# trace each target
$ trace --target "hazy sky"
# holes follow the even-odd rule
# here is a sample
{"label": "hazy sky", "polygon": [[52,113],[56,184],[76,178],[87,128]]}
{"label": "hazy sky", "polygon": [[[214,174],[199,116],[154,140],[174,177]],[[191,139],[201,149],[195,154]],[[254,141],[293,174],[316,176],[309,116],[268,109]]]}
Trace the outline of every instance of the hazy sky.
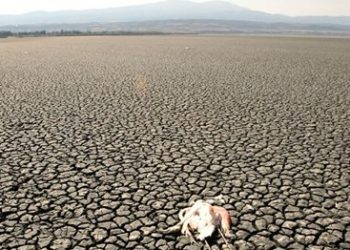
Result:
{"label": "hazy sky", "polygon": [[[350,16],[350,0],[225,0],[233,3],[256,10],[259,10],[272,13],[278,13],[292,15],[346,15]],[[123,6],[136,4],[140,4],[160,1],[158,0],[0,0],[0,14],[16,14],[39,10],[46,10],[48,11],[74,9],[84,9],[99,8]],[[194,0],[198,2],[203,2],[207,0]]]}

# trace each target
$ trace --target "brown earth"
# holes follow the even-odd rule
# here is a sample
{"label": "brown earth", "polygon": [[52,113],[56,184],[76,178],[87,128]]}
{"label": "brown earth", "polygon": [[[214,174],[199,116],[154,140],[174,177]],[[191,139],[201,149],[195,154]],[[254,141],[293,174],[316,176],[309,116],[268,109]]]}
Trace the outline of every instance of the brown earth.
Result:
{"label": "brown earth", "polygon": [[[157,36],[143,37],[87,37],[0,39],[0,248],[40,249],[197,249],[201,247],[178,235],[161,235],[156,229],[176,224],[178,211],[196,198],[209,198],[222,194],[229,200],[225,207],[230,211],[234,223],[230,240],[233,249],[350,249],[350,43],[348,39],[304,38]],[[213,249],[225,248],[223,241],[215,237],[209,241]]]}

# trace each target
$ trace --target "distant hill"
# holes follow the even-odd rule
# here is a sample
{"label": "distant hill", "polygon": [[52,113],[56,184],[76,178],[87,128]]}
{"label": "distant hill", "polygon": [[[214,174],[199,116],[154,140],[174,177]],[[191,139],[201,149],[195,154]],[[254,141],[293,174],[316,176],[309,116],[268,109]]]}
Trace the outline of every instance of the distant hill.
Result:
{"label": "distant hill", "polygon": [[53,24],[82,23],[97,23],[126,22],[135,22],[157,20],[187,20],[191,19],[220,20],[233,20],[259,22],[274,23],[326,24],[341,25],[346,25],[350,26],[350,17],[346,16],[333,17],[327,16],[307,16],[293,17],[282,15],[275,15],[248,9],[223,1],[213,1],[200,3],[183,0],[170,0],[162,2],[135,6],[101,9],[71,11],[43,12],[34,12],[18,15],[0,15],[0,26],[13,25]]}
{"label": "distant hill", "polygon": [[136,6],[102,9],[75,11],[35,12],[19,15],[0,15],[0,31],[22,32],[45,31],[49,32],[70,31],[77,31],[98,33],[103,32],[141,32],[184,33],[213,34],[218,33],[225,34],[240,33],[247,34],[251,33],[272,34],[333,35],[350,36],[350,17],[291,17],[283,15],[274,15],[241,7],[224,1],[215,1],[198,3],[184,0],[169,0],[156,3]]}

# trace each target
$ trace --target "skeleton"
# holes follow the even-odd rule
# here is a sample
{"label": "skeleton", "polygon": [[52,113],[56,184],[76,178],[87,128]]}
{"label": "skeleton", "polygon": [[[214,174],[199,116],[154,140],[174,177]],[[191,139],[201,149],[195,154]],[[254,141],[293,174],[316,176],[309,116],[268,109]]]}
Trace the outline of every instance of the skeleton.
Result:
{"label": "skeleton", "polygon": [[211,201],[198,200],[190,207],[183,209],[179,212],[179,216],[180,222],[174,226],[164,230],[161,230],[162,233],[174,233],[179,231],[186,236],[191,238],[192,241],[196,242],[195,238],[193,233],[197,233],[196,238],[201,241],[205,241],[206,245],[211,248],[205,238],[211,237],[217,229],[224,240],[227,246],[230,248],[225,236],[229,231],[232,223],[231,218],[228,212],[225,208],[217,206],[210,204],[214,202]]}

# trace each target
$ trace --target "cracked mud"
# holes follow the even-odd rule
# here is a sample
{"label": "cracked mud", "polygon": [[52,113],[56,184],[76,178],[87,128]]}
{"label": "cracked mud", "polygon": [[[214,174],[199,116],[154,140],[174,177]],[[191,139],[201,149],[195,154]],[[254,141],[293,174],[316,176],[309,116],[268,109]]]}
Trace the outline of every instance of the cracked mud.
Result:
{"label": "cracked mud", "polygon": [[[173,225],[178,221],[177,212],[191,200],[214,197],[222,193],[229,201],[225,206],[233,217],[232,237],[228,239],[234,249],[350,249],[350,44],[348,39],[209,37],[98,37],[7,39],[0,42],[0,249],[199,249],[204,246],[191,244],[189,240],[179,235],[161,235],[156,229]],[[213,237],[209,242],[213,249],[227,249],[222,239]]]}

